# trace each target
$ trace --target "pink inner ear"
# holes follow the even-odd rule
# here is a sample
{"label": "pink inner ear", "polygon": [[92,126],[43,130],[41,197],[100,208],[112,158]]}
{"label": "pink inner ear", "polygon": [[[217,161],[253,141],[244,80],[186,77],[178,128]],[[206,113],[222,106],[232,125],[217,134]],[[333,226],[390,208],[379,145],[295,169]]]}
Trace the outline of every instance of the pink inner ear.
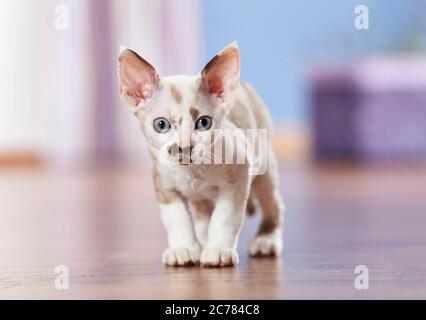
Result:
{"label": "pink inner ear", "polygon": [[122,97],[129,103],[134,106],[137,106],[141,101],[151,97],[156,89],[158,89],[159,81],[158,75],[154,68],[146,61],[134,52],[127,49],[120,54],[119,61],[119,70],[120,92]]}
{"label": "pink inner ear", "polygon": [[203,81],[203,89],[209,93],[225,100],[233,97],[236,93],[239,83],[240,65],[238,48],[234,46],[229,46],[222,51],[217,55],[206,65],[201,74]]}
{"label": "pink inner ear", "polygon": [[206,79],[207,83],[207,89],[208,93],[213,94],[217,96],[221,96],[222,95],[224,90],[223,87],[221,79],[218,77],[214,77],[216,78]]}

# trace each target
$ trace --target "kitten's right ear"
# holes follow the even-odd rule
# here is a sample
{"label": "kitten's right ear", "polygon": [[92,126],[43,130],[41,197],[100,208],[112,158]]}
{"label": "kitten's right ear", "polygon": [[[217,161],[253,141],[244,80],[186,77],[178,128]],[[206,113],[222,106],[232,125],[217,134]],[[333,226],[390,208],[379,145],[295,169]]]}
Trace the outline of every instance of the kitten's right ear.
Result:
{"label": "kitten's right ear", "polygon": [[201,89],[209,95],[214,96],[230,105],[232,105],[235,100],[240,84],[240,56],[237,44],[234,42],[227,46],[214,57],[204,68],[201,73],[202,80]]}
{"label": "kitten's right ear", "polygon": [[150,98],[159,87],[159,77],[154,67],[132,50],[125,49],[120,52],[118,60],[118,74],[120,90],[120,93],[123,100],[130,105],[136,107],[142,102]]}

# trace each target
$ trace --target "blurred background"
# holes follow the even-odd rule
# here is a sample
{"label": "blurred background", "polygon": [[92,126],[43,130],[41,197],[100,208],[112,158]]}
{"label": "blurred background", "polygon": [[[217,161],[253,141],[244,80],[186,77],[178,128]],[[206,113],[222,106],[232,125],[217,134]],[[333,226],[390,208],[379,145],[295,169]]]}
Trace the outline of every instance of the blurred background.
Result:
{"label": "blurred background", "polygon": [[[46,278],[27,275],[48,273],[51,265],[66,263],[82,270],[93,262],[159,262],[159,255],[165,244],[164,235],[159,242],[146,241],[162,232],[153,195],[145,143],[137,122],[119,98],[116,74],[116,58],[120,45],[132,48],[155,66],[161,75],[197,73],[220,49],[236,39],[241,49],[242,79],[252,83],[271,111],[275,127],[273,141],[282,174],[282,191],[288,210],[285,238],[287,254],[304,254],[278,268],[287,268],[286,279],[271,282],[295,281],[298,297],[317,297],[329,283],[319,285],[305,292],[293,270],[305,267],[304,280],[318,280],[317,266],[324,268],[324,277],[335,281],[341,274],[327,273],[327,265],[320,255],[335,268],[353,273],[353,264],[371,260],[382,279],[391,279],[401,270],[414,265],[416,278],[424,280],[424,261],[414,260],[424,256],[425,201],[426,117],[426,1],[422,0],[352,0],[292,1],[270,0],[3,0],[0,5],[0,224],[1,288],[12,288],[0,294],[33,297],[24,284],[43,297],[55,294],[40,286]],[[352,297],[353,292],[335,291],[332,285],[326,293],[333,297]],[[426,296],[418,281],[406,294]],[[255,231],[254,222],[250,221],[242,243]],[[356,19],[362,14],[369,16],[362,20],[362,29],[355,28]],[[270,297],[281,297],[290,291],[275,290]],[[395,269],[382,267],[390,258]],[[111,269],[103,269],[102,280]],[[137,272],[127,265],[126,273]],[[363,12],[355,9],[362,4]]]}
{"label": "blurred background", "polygon": [[[391,121],[394,131],[389,134],[406,135],[404,142],[424,150],[424,130],[411,128],[411,132],[404,132],[405,128],[397,128],[413,115],[424,117],[424,98],[425,68],[426,22],[423,16],[426,1],[363,1],[369,10],[369,29],[358,30],[354,26],[358,1],[329,0],[312,3],[305,1],[296,2],[241,0],[198,1],[194,0],[55,1],[49,0],[38,3],[27,0],[3,1],[1,13],[1,54],[0,93],[2,101],[0,123],[0,162],[39,162],[58,165],[72,165],[89,162],[145,161],[143,142],[136,123],[118,99],[115,61],[119,45],[133,48],[153,64],[162,75],[199,72],[214,54],[233,40],[238,40],[242,56],[242,78],[252,83],[270,108],[279,136],[275,142],[284,152],[299,154],[309,132],[319,135],[317,143],[330,152],[342,152],[338,141],[329,136],[350,135],[339,131],[339,122],[350,131],[351,121],[327,108],[328,102],[343,94],[341,111],[348,114],[366,104],[376,109],[388,104],[385,98],[398,93],[416,97],[389,109],[401,109],[403,115],[384,114],[383,122]],[[362,142],[342,140],[341,144],[347,144],[346,153],[363,151]],[[374,121],[367,108],[360,121]],[[364,100],[351,106],[349,102],[354,95]],[[383,138],[386,128],[377,130],[376,140]],[[395,156],[406,149],[393,145]],[[360,135],[369,128],[356,127]],[[317,108],[325,111],[315,117]],[[332,133],[318,132],[325,127]]]}

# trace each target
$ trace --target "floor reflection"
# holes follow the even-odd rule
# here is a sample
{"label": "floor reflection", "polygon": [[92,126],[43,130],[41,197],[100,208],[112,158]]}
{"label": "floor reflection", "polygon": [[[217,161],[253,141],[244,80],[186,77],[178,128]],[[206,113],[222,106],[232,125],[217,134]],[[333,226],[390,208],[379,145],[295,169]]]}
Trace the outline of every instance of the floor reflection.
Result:
{"label": "floor reflection", "polygon": [[[392,298],[403,297],[426,298],[426,286],[426,204],[424,197],[426,170],[421,168],[380,169],[354,168],[323,168],[305,166],[283,169],[281,185],[287,208],[284,238],[284,255],[279,259],[252,259],[247,256],[247,244],[256,232],[259,216],[246,219],[239,245],[240,263],[237,268],[215,269],[193,268],[165,268],[160,261],[161,253],[167,246],[148,170],[125,168],[101,168],[75,172],[35,170],[37,171],[0,172],[0,211],[2,218],[0,229],[0,298],[157,298],[178,299],[203,298],[226,299],[263,298]],[[373,290],[361,293],[354,289],[354,267],[361,264],[369,265]],[[54,267],[61,264],[70,268],[72,290],[59,292],[53,288]]]}

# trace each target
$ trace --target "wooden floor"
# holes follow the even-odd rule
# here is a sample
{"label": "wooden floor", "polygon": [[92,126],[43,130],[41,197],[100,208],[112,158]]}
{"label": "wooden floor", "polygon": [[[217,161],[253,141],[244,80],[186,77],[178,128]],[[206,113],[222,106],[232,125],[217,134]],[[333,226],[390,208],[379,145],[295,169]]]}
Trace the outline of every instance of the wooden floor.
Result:
{"label": "wooden floor", "polygon": [[[403,168],[392,167],[378,168],[317,167],[310,165],[281,165],[281,189],[287,205],[285,232],[285,253],[280,259],[251,259],[247,257],[247,245],[256,228],[258,217],[246,219],[239,246],[241,261],[237,268],[220,269],[182,268],[164,268],[160,262],[160,256],[165,246],[165,234],[162,228],[148,170],[144,168],[81,170],[72,171],[39,169],[31,170],[5,169],[0,172],[0,298],[52,298],[56,299],[73,298],[131,298],[196,299],[203,298],[226,299],[261,298],[283,299],[316,298],[360,299],[365,298],[426,298],[426,168],[417,167]],[[66,265],[70,271],[70,290],[56,290],[54,268],[58,265]],[[357,265],[366,265],[369,269],[369,290],[357,290],[354,286],[354,270]]]}

